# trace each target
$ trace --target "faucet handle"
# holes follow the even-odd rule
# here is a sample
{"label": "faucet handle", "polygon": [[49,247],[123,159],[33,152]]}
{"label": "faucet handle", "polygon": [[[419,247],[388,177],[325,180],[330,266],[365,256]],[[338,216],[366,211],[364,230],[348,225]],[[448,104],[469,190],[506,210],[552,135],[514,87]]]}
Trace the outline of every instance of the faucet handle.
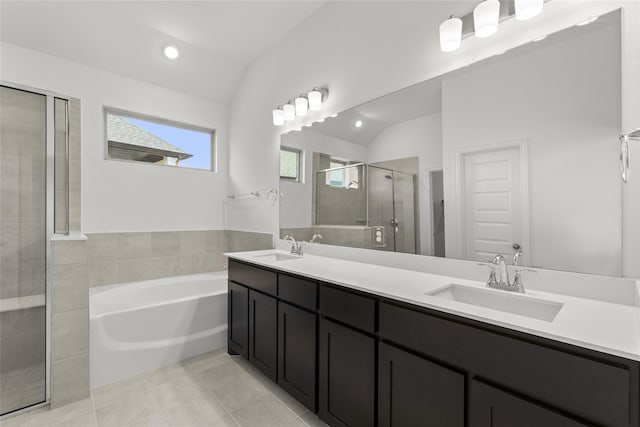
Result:
{"label": "faucet handle", "polygon": [[498,284],[496,277],[496,273],[495,268],[491,267],[490,266],[490,271],[488,281],[487,279],[486,286],[488,287],[492,287]]}
{"label": "faucet handle", "polygon": [[304,255],[303,246],[304,241],[299,241],[298,244],[297,251],[297,255],[302,256]]}

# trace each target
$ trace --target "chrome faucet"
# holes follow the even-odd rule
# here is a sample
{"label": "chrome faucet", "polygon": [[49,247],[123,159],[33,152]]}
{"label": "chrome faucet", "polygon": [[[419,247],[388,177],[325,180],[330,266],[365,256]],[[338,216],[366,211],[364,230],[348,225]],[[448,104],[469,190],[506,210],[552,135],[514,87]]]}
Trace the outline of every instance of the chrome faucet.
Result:
{"label": "chrome faucet", "polygon": [[315,234],[312,236],[312,240],[311,238],[310,243],[314,243],[316,239],[323,239],[323,236],[319,234]]}
{"label": "chrome faucet", "polygon": [[297,242],[292,236],[286,235],[283,240],[289,240],[293,243],[292,244],[290,252],[293,255],[297,255],[301,256],[303,255],[302,242]]}
{"label": "chrome faucet", "polygon": [[[525,293],[525,289],[522,280],[519,269],[516,269],[513,283],[510,283],[507,264],[503,255],[496,255],[493,259],[492,264],[490,266],[490,274],[486,284],[487,287],[521,293]],[[496,266],[498,270],[499,281],[496,277]],[[515,255],[513,260],[516,260]]]}

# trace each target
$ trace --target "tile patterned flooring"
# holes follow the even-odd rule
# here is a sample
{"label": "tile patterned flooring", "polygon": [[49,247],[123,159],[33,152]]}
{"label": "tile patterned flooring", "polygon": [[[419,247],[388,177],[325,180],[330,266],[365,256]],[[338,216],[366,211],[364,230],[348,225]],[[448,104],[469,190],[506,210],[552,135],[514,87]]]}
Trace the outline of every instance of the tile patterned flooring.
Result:
{"label": "tile patterned flooring", "polygon": [[31,405],[44,400],[45,396],[45,367],[44,363],[39,363],[24,368],[3,372],[0,376],[0,413]]}
{"label": "tile patterned flooring", "polygon": [[227,355],[223,349],[186,360],[180,363],[93,390],[90,398],[52,410],[41,409],[1,421],[0,427],[166,427],[170,426],[189,427],[220,427],[233,426],[248,427],[327,426],[317,417],[242,358]]}

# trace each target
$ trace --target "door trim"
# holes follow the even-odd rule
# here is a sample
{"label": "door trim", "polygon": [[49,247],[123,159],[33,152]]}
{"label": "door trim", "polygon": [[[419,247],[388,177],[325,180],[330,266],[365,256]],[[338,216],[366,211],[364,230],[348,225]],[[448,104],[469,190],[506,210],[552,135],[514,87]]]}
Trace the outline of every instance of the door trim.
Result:
{"label": "door trim", "polygon": [[524,250],[525,257],[523,261],[526,264],[531,264],[531,256],[529,216],[529,188],[528,184],[529,180],[528,165],[528,142],[526,138],[522,138],[493,144],[476,146],[464,148],[456,151],[456,164],[455,168],[456,186],[456,224],[458,231],[457,245],[458,247],[456,251],[460,258],[467,259],[466,246],[466,239],[467,235],[466,224],[466,218],[464,201],[465,179],[464,164],[466,156],[513,148],[518,148],[520,157],[520,176],[521,210],[522,219],[521,224],[521,242],[519,242]]}

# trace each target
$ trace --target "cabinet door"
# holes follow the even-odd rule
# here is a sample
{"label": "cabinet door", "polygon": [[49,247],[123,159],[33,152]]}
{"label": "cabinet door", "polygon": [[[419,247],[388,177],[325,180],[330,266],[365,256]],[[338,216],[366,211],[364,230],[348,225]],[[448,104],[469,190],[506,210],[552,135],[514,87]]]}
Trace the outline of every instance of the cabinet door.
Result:
{"label": "cabinet door", "polygon": [[277,381],[277,303],[276,299],[252,290],[249,290],[249,361],[271,379]]}
{"label": "cabinet door", "polygon": [[394,427],[428,425],[443,427],[452,426],[464,427],[465,395],[465,380],[463,375],[384,343],[379,344],[379,382],[378,399],[379,427]]}
{"label": "cabinet door", "polygon": [[249,323],[248,302],[249,289],[230,281],[228,283],[228,348],[229,354],[238,354],[248,360],[248,343]]}
{"label": "cabinet door", "polygon": [[469,420],[469,427],[538,427],[542,426],[549,427],[576,427],[585,425],[545,408],[511,394],[488,385],[476,380],[472,380],[471,384]]}
{"label": "cabinet door", "polygon": [[319,358],[319,417],[331,426],[370,427],[375,424],[375,340],[368,336],[323,318],[320,321]]}
{"label": "cabinet door", "polygon": [[279,348],[278,357],[278,384],[307,407],[312,412],[316,413],[316,323],[317,315],[295,307],[286,303],[278,302],[278,344]]}

